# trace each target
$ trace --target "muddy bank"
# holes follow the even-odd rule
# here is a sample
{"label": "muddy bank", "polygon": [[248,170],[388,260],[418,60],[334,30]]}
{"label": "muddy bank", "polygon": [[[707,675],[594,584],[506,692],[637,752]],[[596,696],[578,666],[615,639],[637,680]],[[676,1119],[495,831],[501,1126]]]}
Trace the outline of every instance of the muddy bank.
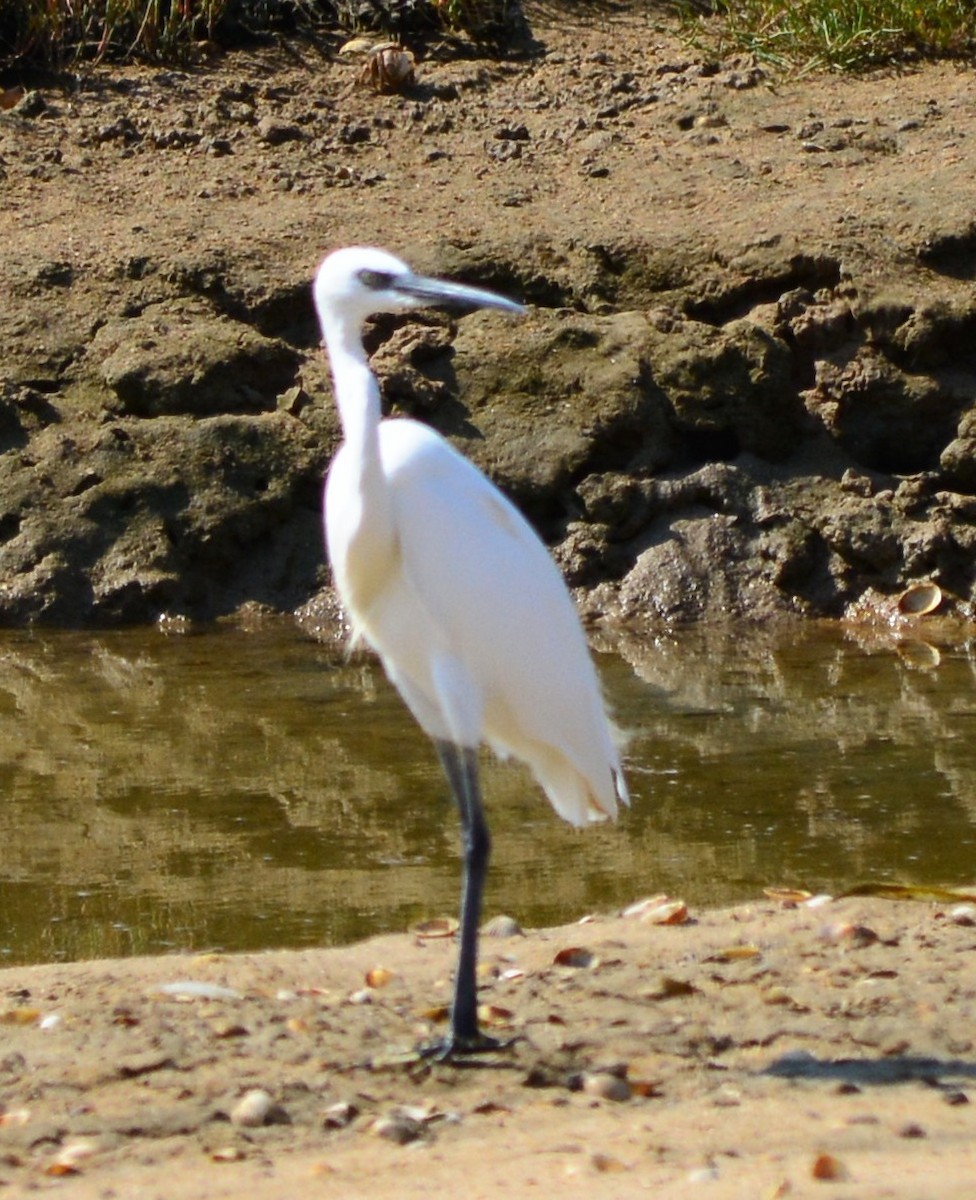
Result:
{"label": "muddy bank", "polygon": [[[325,47],[236,53],[191,71],[103,70],[0,116],[0,165],[4,188],[0,387],[0,621],[109,624],[228,615],[244,605],[298,610],[328,585],[319,525],[319,487],[338,435],[306,286],[321,253],[342,241],[379,241],[429,269],[498,287],[529,302],[532,314],[519,326],[487,316],[377,321],[369,334],[390,410],[422,417],[449,434],[522,505],[548,540],[589,616],[657,621],[717,616],[840,615],[927,579],[942,585],[946,607],[969,618],[976,595],[976,527],[973,183],[964,165],[976,122],[961,70],[935,65],[899,79],[771,81],[751,62],[703,63],[635,6],[575,27],[534,26],[535,52],[510,61],[422,58],[416,85],[404,96],[378,96],[354,83],[360,64]],[[312,622],[331,619],[329,604],[311,605]]]}

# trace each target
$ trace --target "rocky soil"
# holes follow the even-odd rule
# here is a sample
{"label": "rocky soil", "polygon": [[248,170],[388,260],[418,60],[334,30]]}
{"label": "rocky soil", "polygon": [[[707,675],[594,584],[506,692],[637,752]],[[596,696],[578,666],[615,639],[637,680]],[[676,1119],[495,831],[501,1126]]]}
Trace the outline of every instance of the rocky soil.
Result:
{"label": "rocky soil", "polygon": [[247,606],[299,609],[328,584],[319,531],[319,484],[338,436],[307,285],[322,254],[342,242],[377,241],[427,269],[498,287],[532,306],[521,325],[489,316],[377,321],[370,334],[391,411],[417,414],[447,432],[523,506],[551,544],[589,616],[656,621],[724,615],[836,614],[875,606],[917,580],[936,580],[949,608],[969,617],[976,597],[975,186],[970,166],[976,120],[968,69],[950,63],[861,79],[771,79],[750,61],[704,61],[637,3],[560,20],[547,8],[533,14],[531,51],[495,61],[418,48],[417,82],[401,96],[357,86],[361,57],[289,42],[225,55],[180,71],[105,67],[34,93],[0,116],[3,257],[0,261],[0,621],[76,624],[219,617]]}

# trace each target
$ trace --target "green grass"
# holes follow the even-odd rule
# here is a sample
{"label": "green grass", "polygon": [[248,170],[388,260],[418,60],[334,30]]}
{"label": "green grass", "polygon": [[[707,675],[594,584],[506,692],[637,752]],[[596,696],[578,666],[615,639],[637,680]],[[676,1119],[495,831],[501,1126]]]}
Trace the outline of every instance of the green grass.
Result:
{"label": "green grass", "polygon": [[976,0],[783,0],[720,0],[709,15],[686,15],[683,26],[686,37],[697,47],[721,56],[743,51],[774,67],[801,72],[815,70],[858,71],[928,58],[949,57],[972,57],[976,46]]}

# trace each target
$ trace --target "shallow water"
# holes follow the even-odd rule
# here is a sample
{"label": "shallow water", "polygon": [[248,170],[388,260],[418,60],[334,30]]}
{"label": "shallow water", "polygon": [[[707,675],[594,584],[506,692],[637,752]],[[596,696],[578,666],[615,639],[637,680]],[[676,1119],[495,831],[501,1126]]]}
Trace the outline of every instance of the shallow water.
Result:
{"label": "shallow water", "polygon": [[[459,882],[456,820],[429,745],[374,664],[343,661],[287,626],[253,633],[0,634],[0,961],[11,963],[197,948],[244,949],[335,944],[455,911]],[[485,794],[495,845],[485,912],[509,912],[526,926],[561,922],[658,892],[677,894],[698,907],[754,897],[768,884],[836,891],[871,879],[960,884],[972,880],[976,827],[976,649],[957,632],[926,624],[925,639],[807,627],[772,634],[694,630],[652,639],[625,639],[597,657],[613,707],[630,736],[625,760],[634,802],[619,824],[577,832],[559,822],[521,767],[485,761]]]}

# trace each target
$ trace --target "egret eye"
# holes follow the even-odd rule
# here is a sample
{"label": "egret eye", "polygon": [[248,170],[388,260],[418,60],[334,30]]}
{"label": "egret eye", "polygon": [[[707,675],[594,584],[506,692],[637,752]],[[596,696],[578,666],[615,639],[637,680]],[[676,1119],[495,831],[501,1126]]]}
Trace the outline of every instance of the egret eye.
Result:
{"label": "egret eye", "polygon": [[367,269],[363,269],[358,272],[358,279],[364,286],[372,290],[380,291],[388,289],[392,285],[394,277],[391,273]]}

